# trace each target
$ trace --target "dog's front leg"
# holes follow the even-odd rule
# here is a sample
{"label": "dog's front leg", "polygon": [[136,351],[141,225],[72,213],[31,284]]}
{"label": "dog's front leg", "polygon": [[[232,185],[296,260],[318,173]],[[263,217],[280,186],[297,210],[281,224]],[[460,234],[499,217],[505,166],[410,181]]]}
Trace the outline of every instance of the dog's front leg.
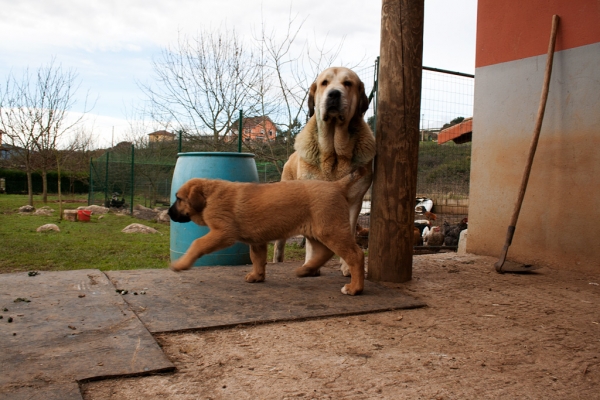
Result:
{"label": "dog's front leg", "polygon": [[265,242],[264,244],[252,245],[250,247],[250,256],[252,261],[253,267],[252,272],[248,273],[245,278],[246,282],[254,283],[257,282],[264,282],[266,274],[267,254],[267,245]]}
{"label": "dog's front leg", "polygon": [[196,260],[204,255],[226,248],[234,244],[235,240],[230,239],[219,234],[218,232],[211,230],[204,236],[193,241],[189,248],[184,255],[177,260],[171,263],[171,270],[178,271],[190,269],[196,261]]}
{"label": "dog's front leg", "polygon": [[364,288],[364,253],[355,243],[353,247],[345,257],[351,269],[351,283],[344,285],[341,290],[343,294],[352,295],[360,294]]}
{"label": "dog's front leg", "polygon": [[[353,237],[355,237],[356,231],[356,226],[362,205],[362,196],[359,202],[354,202],[353,204],[349,204],[349,208],[350,214],[349,212],[350,224],[351,228]],[[341,261],[341,265],[340,270],[344,276],[351,276],[351,269],[346,260],[342,258]]]}

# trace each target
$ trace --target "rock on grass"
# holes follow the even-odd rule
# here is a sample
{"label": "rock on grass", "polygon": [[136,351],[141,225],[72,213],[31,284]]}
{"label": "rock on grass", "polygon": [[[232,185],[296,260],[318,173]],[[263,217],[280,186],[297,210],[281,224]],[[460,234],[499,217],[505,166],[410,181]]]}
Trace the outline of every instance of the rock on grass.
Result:
{"label": "rock on grass", "polygon": [[143,225],[144,224],[133,223],[124,228],[121,232],[126,233],[160,233],[160,232],[153,228]]}
{"label": "rock on grass", "polygon": [[48,232],[53,231],[60,232],[60,230],[58,226],[54,224],[46,224],[41,226],[36,229],[37,232]]}

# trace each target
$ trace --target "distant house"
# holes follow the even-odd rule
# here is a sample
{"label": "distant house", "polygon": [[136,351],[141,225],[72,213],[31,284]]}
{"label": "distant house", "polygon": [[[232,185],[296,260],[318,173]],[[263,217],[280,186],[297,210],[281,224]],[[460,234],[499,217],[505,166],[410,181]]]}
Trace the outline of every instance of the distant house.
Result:
{"label": "distant house", "polygon": [[23,149],[19,147],[8,144],[3,143],[3,136],[7,134],[4,131],[0,130],[0,160],[9,160],[11,159],[23,151]]}
{"label": "distant house", "polygon": [[157,142],[170,141],[175,140],[176,136],[176,134],[169,132],[165,130],[161,130],[148,134],[150,143],[151,142]]}
{"label": "distant house", "polygon": [[[254,117],[243,118],[242,137],[244,141],[266,141],[275,140],[276,136],[276,131],[277,129],[275,123],[267,116],[260,116]],[[231,126],[229,138],[230,141],[236,140],[238,136],[239,124],[239,120],[236,120]]]}

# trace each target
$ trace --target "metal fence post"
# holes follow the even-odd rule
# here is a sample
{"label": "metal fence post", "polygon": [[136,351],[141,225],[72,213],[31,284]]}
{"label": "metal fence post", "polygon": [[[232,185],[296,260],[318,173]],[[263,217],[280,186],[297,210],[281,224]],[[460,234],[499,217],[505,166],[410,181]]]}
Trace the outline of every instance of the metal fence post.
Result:
{"label": "metal fence post", "polygon": [[105,181],[105,206],[108,201],[108,189],[109,169],[109,156],[110,152],[107,151],[106,154],[106,162]]}
{"label": "metal fence post", "polygon": [[90,162],[89,177],[89,181],[88,200],[88,206],[91,205],[91,202],[93,198],[93,159],[94,158],[90,157]]}
{"label": "metal fence post", "polygon": [[242,124],[243,113],[241,108],[239,111],[239,118],[238,137],[238,152],[241,153],[242,151],[242,130],[243,122]]}
{"label": "metal fence post", "polygon": [[[135,148],[133,144],[132,143],[131,150],[131,192],[130,209],[130,213],[132,217],[133,215],[133,205],[134,199],[135,185],[134,187],[135,181],[134,175],[135,169],[135,162],[134,157],[135,151],[134,153]],[[181,141],[180,144],[181,146]]]}

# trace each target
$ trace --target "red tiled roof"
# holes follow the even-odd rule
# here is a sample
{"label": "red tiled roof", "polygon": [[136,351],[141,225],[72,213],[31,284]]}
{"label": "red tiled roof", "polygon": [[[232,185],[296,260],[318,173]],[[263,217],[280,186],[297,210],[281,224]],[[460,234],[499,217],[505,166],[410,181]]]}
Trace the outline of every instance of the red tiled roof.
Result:
{"label": "red tiled roof", "polygon": [[439,133],[438,138],[438,143],[439,145],[447,142],[451,140],[458,144],[465,143],[471,141],[472,135],[472,118],[468,118],[460,123],[444,129]]}
{"label": "red tiled roof", "polygon": [[170,137],[177,136],[173,133],[169,132],[165,130],[159,130],[161,131],[156,131],[152,133],[148,134],[148,136],[168,136]]}

